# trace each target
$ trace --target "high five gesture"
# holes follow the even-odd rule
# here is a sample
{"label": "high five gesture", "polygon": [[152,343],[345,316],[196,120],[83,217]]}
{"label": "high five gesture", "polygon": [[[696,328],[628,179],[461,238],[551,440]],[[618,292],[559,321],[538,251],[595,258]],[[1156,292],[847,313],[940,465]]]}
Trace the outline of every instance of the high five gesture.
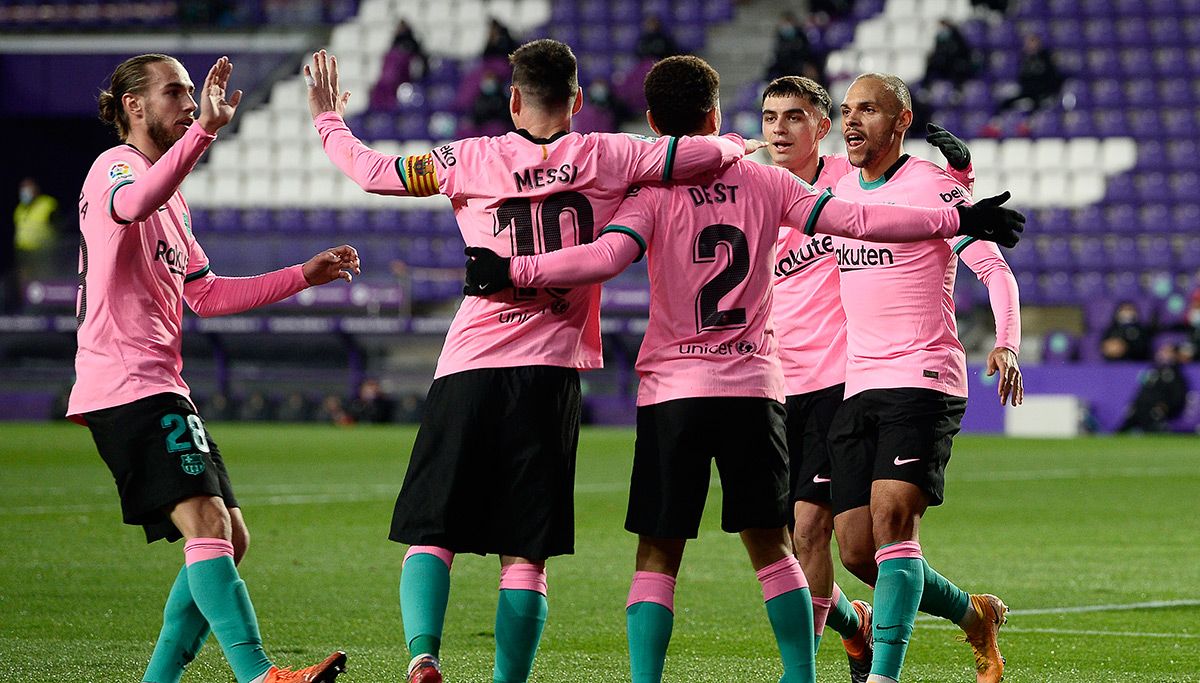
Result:
{"label": "high five gesture", "polygon": [[308,89],[308,100],[310,111],[314,119],[322,113],[331,112],[343,115],[348,101],[351,95],[350,91],[340,92],[338,66],[336,56],[328,55],[324,49],[313,54],[312,66],[306,65],[303,70]]}
{"label": "high five gesture", "polygon": [[235,90],[227,99],[226,90],[233,67],[228,57],[222,56],[210,69],[206,77],[201,91],[197,97],[200,109],[199,122],[207,132],[214,133],[230,122],[242,97],[242,90]]}

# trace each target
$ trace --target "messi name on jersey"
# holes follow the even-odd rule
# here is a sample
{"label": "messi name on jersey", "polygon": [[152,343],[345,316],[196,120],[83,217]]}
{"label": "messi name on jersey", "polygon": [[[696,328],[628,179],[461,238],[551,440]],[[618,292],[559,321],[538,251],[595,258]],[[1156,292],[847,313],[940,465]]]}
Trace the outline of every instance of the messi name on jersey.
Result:
{"label": "messi name on jersey", "polygon": [[546,168],[528,168],[519,173],[513,173],[517,191],[522,192],[534,188],[538,188],[557,183],[569,184],[575,181],[579,171],[577,166],[570,164],[564,164],[558,167]]}

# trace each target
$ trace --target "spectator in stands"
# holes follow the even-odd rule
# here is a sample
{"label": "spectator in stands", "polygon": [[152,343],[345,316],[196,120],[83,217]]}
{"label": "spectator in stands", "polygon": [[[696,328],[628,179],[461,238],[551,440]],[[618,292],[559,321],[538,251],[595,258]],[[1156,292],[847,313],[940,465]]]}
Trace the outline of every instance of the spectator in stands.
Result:
{"label": "spectator in stands", "polygon": [[1127,360],[1149,360],[1151,355],[1151,328],[1141,321],[1138,308],[1134,303],[1127,301],[1119,303],[1115,310],[1112,320],[1102,336],[1101,351],[1105,359],[1110,361]]}
{"label": "spectator in stands", "polygon": [[273,407],[268,397],[261,391],[255,391],[250,394],[241,404],[238,411],[238,419],[242,421],[267,421],[273,419]]}
{"label": "spectator in stands", "polygon": [[971,4],[975,10],[990,10],[994,12],[998,12],[1002,14],[1008,11],[1009,0],[971,0]]}
{"label": "spectator in stands", "polygon": [[638,57],[651,59],[656,61],[671,56],[680,54],[680,49],[671,35],[666,31],[660,18],[654,15],[649,15],[644,20],[642,30],[635,47],[635,53]]}
{"label": "spectator in stands", "polygon": [[384,393],[379,381],[373,378],[366,378],[360,384],[357,396],[351,401],[348,411],[350,418],[354,421],[360,423],[387,423],[392,421],[395,405],[393,400]]}
{"label": "spectator in stands", "polygon": [[776,31],[773,58],[765,76],[766,80],[773,80],[782,76],[807,74],[815,62],[811,50],[811,45],[803,24],[793,11],[786,11],[781,14]]}
{"label": "spectator in stands", "polygon": [[489,72],[484,73],[479,83],[479,91],[472,103],[470,118],[477,130],[477,134],[501,134],[507,130],[510,121],[509,108],[509,100],[504,92],[500,81],[496,74]]}
{"label": "spectator in stands", "polygon": [[284,422],[306,422],[311,420],[312,408],[307,397],[301,392],[295,391],[288,394],[278,407],[276,414],[276,420]]}
{"label": "spectator in stands", "polygon": [[418,80],[428,72],[428,55],[416,36],[411,26],[402,18],[394,35],[390,51],[407,56],[409,60],[409,80]]}
{"label": "spectator in stands", "polygon": [[15,231],[16,267],[21,282],[44,279],[53,275],[56,270],[69,271],[70,266],[63,268],[61,264],[54,263],[57,234],[55,221],[58,205],[57,200],[41,192],[39,185],[33,178],[27,177],[20,182],[18,189],[18,205],[14,211],[13,220]]}
{"label": "spectator in stands", "polygon": [[976,54],[959,28],[948,19],[941,19],[939,23],[939,28],[935,38],[935,45],[927,61],[926,80],[945,80],[953,84],[956,89],[960,87],[978,71],[979,62]]}
{"label": "spectator in stands", "polygon": [[833,20],[847,15],[852,11],[854,2],[853,0],[810,0],[809,7],[813,17],[813,21],[819,25],[825,25]]}
{"label": "spectator in stands", "polygon": [[482,55],[484,58],[497,57],[507,60],[509,54],[517,48],[518,44],[507,27],[494,17],[489,20],[488,33]]}
{"label": "spectator in stands", "polygon": [[324,398],[314,414],[314,421],[329,423],[342,426],[354,423],[353,421],[345,410],[342,399],[339,395],[331,394]]}
{"label": "spectator in stands", "polygon": [[1027,34],[1024,39],[1017,83],[1018,91],[1012,96],[1004,100],[1000,106],[1001,111],[1017,106],[1026,111],[1031,111],[1037,109],[1059,94],[1064,80],[1054,63],[1053,57],[1048,48],[1043,45],[1040,37],[1034,34]]}
{"label": "spectator in stands", "polygon": [[1169,429],[1169,422],[1183,413],[1189,387],[1182,369],[1178,346],[1174,344],[1163,344],[1157,352],[1154,365],[1140,374],[1138,390],[1118,431],[1162,432]]}

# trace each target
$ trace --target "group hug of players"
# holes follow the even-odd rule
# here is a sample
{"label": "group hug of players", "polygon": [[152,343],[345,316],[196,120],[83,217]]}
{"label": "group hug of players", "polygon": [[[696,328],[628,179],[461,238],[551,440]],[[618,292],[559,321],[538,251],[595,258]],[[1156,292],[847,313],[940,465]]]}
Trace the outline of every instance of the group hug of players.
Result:
{"label": "group hug of players", "polygon": [[[897,682],[918,609],[960,624],[975,655],[978,682],[999,682],[1004,666],[996,638],[1008,608],[996,596],[967,594],[935,571],[923,557],[917,527],[927,507],[943,502],[943,475],[966,403],[966,357],[957,337],[952,290],[959,259],[987,285],[998,331],[987,364],[1002,403],[1022,401],[1018,288],[996,244],[1014,246],[1025,218],[1001,206],[1007,195],[970,203],[970,153],[958,138],[934,126],[928,139],[948,157],[947,170],[902,152],[912,115],[908,88],[894,75],[863,74],[840,105],[847,155],[820,156],[817,144],[831,130],[829,93],[806,77],[777,78],[763,93],[763,142],[720,133],[719,75],[699,57],[671,57],[656,64],[645,80],[649,124],[660,137],[570,133],[571,118],[584,104],[571,49],[558,41],[537,39],[514,51],[510,110],[516,133],[455,141],[420,156],[376,153],[353,136],[342,117],[350,93],[340,91],[337,60],[321,50],[304,69],[314,126],[331,162],[369,193],[402,196],[446,195],[468,246],[464,298],[447,335],[392,521],[390,539],[409,545],[399,580],[410,683],[442,682],[440,652],[453,560],[456,553],[494,554],[500,559],[493,682],[528,680],[547,615],[546,559],[574,552],[573,486],[581,403],[578,370],[601,367],[600,283],[646,257],[651,291],[649,321],[639,355],[636,441],[625,528],[639,537],[626,613],[633,683],[661,681],[673,624],[675,583],[687,539],[696,538],[714,458],[723,488],[722,529],[741,536],[759,580],[783,664],[782,683],[815,682],[814,654],[827,625],[842,635],[853,681]],[[249,596],[237,570],[249,536],[221,456],[180,375],[182,303],[204,316],[242,312],[360,272],[358,253],[348,245],[331,248],[298,265],[246,279],[216,276],[195,236],[179,185],[236,111],[242,92],[226,93],[233,65],[218,59],[198,93],[180,62],[153,53],[122,62],[99,106],[123,141],[94,162],[80,197],[81,234],[78,350],[69,417],[88,427],[117,484],[125,523],[144,526],[148,541],[185,538],[185,560],[165,605],[163,626],[143,682],[177,683],[211,631],[240,683],[329,682],[346,668],[343,651],[298,672],[277,666],[266,656]],[[873,604],[848,601],[834,582],[830,540],[836,531],[842,564],[874,591]],[[776,166],[743,158],[765,145]]]}

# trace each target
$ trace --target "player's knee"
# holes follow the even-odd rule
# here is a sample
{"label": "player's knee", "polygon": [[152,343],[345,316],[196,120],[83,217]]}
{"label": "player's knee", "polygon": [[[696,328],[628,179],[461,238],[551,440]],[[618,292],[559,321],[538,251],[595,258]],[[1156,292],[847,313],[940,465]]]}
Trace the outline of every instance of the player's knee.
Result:
{"label": "player's knee", "polygon": [[851,546],[839,546],[839,557],[844,567],[862,581],[865,576],[873,576],[876,570],[874,554],[870,547],[863,548]]}
{"label": "player's knee", "polygon": [[829,554],[830,540],[833,533],[833,520],[828,510],[814,506],[802,506],[798,504],[795,519],[795,528],[793,534],[793,541],[797,555],[809,555],[821,553]]}
{"label": "player's knee", "polygon": [[900,541],[912,540],[915,533],[916,520],[912,512],[901,507],[890,507],[872,508],[872,528],[875,545],[877,547]]}
{"label": "player's knee", "polygon": [[229,541],[233,540],[232,522],[230,513],[221,498],[210,496],[188,498],[178,503],[171,512],[171,519],[186,538],[219,538]]}

